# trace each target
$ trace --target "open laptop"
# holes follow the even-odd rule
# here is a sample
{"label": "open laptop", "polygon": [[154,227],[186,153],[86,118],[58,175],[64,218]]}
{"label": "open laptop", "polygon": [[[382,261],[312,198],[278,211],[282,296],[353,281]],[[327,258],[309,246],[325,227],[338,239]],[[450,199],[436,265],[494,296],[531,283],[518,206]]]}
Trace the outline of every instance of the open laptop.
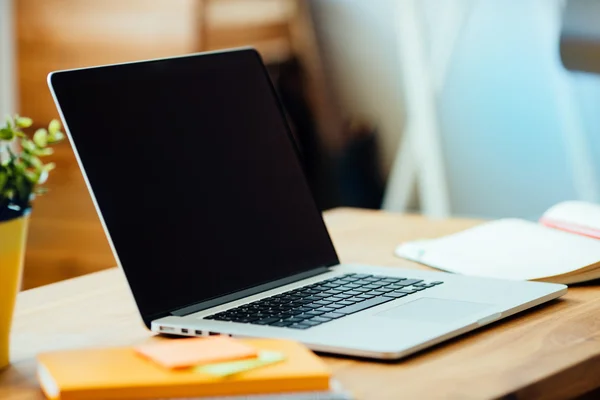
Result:
{"label": "open laptop", "polygon": [[48,82],[112,248],[126,276],[143,321],[152,331],[187,336],[223,335],[296,339],[318,351],[385,359],[399,358],[481,326],[558,297],[567,292],[564,285],[478,278],[426,271],[365,265],[342,265],[309,190],[294,141],[269,78],[258,53],[250,48],[50,73]]}

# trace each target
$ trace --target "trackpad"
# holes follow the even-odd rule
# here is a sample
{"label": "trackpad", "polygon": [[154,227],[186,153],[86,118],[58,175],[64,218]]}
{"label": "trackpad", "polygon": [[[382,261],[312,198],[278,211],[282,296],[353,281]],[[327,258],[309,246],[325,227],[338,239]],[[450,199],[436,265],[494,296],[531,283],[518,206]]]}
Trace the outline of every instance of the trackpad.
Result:
{"label": "trackpad", "polygon": [[416,300],[382,312],[377,314],[378,317],[384,317],[398,319],[415,321],[445,323],[452,322],[480,313],[484,310],[492,306],[487,304],[468,302],[431,298],[421,298]]}

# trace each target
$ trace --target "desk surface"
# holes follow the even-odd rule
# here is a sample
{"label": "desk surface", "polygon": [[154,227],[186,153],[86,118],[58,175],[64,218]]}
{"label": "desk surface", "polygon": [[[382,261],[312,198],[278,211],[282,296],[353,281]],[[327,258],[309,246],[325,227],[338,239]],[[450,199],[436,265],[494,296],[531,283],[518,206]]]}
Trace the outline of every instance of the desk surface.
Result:
{"label": "desk surface", "polygon": [[[600,290],[592,285],[572,288],[563,298],[437,346],[400,362],[385,363],[330,357],[326,358],[336,377],[360,399],[473,398],[565,398],[588,392],[600,386]],[[143,327],[120,270],[111,269],[24,292],[19,295],[12,337],[12,366],[0,373],[0,398],[5,400],[42,398],[35,376],[35,355],[43,351],[94,346],[132,345],[151,338],[152,334]],[[372,211],[338,209],[325,214],[326,221],[342,261],[419,268],[427,268],[394,257],[392,252],[395,245],[402,240],[441,236],[475,225],[477,221],[461,220],[431,220],[416,216],[404,216]]]}

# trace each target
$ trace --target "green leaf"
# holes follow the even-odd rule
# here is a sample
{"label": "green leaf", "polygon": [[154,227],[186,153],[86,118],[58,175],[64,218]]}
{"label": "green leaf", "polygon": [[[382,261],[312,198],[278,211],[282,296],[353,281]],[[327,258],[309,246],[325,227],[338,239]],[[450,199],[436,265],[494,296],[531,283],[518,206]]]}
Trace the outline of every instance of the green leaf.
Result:
{"label": "green leaf", "polygon": [[48,143],[53,144],[57,143],[63,140],[65,136],[64,135],[62,132],[59,131],[54,134],[55,135],[50,135],[48,138]]}
{"label": "green leaf", "polygon": [[32,192],[35,181],[31,181],[31,176],[30,178],[31,173],[24,171],[15,177],[16,195],[21,202],[27,202]]}
{"label": "green leaf", "polygon": [[30,127],[33,123],[32,119],[27,117],[21,117],[17,116],[15,119],[15,123],[17,127],[22,128],[26,128]]}
{"label": "green leaf", "polygon": [[2,170],[0,170],[0,193],[2,193],[4,188],[6,185],[8,181],[8,174],[6,171]]}
{"label": "green leaf", "polygon": [[48,156],[53,154],[54,152],[55,151],[51,148],[49,147],[45,147],[47,148],[39,149],[34,153],[38,156]]}
{"label": "green leaf", "polygon": [[47,130],[42,128],[43,129],[38,129],[34,134],[33,139],[34,143],[40,148],[44,148],[47,146],[48,142],[48,132]]}
{"label": "green leaf", "polygon": [[40,169],[44,166],[43,165],[39,158],[34,155],[24,153],[20,156],[26,164],[27,163],[29,167],[32,167],[36,169]]}
{"label": "green leaf", "polygon": [[24,149],[22,150],[32,153],[36,153],[34,152],[38,149],[37,148],[36,144],[32,141],[28,139],[24,139],[22,140],[21,141],[21,147]]}
{"label": "green leaf", "polygon": [[50,136],[54,136],[59,132],[61,128],[61,124],[58,120],[54,119],[53,119],[50,123],[48,127],[48,131],[50,135]]}
{"label": "green leaf", "polygon": [[14,133],[12,129],[8,128],[3,128],[1,129],[0,130],[0,140],[9,141],[13,140],[14,136]]}
{"label": "green leaf", "polygon": [[27,170],[24,173],[25,177],[33,184],[36,184],[40,178],[40,175],[33,171]]}

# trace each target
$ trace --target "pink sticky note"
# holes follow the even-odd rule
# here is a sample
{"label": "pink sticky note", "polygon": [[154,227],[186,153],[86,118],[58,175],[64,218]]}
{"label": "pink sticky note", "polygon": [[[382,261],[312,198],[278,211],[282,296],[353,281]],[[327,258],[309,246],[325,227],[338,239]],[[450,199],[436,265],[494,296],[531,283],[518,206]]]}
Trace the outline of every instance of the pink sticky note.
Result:
{"label": "pink sticky note", "polygon": [[209,363],[244,359],[248,358],[257,357],[258,353],[256,349],[240,341],[226,337],[210,337],[206,338],[180,339],[165,340],[137,346],[135,349],[137,353],[152,360],[162,366],[171,369],[189,367]]}

